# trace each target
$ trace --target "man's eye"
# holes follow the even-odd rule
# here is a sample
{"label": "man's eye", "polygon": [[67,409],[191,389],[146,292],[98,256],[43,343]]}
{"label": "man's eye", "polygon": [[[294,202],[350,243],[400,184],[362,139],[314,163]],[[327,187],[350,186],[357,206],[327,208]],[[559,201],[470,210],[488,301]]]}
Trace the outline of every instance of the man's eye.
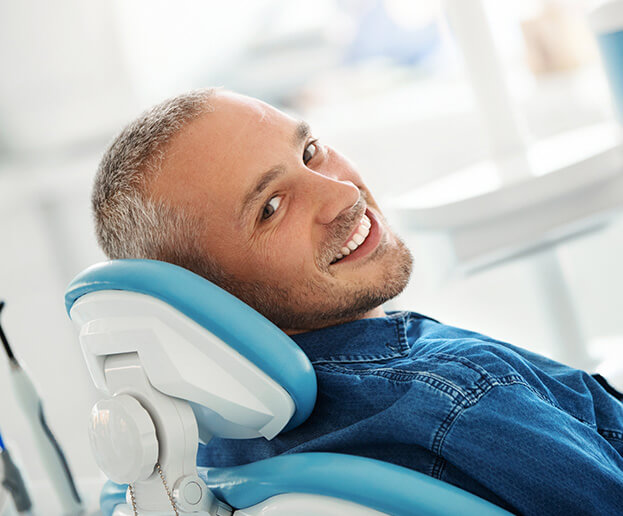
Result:
{"label": "man's eye", "polygon": [[275,213],[279,206],[281,202],[281,196],[276,196],[271,198],[269,202],[264,206],[262,214],[262,220],[265,220],[271,217]]}
{"label": "man's eye", "polygon": [[303,156],[303,161],[305,165],[313,158],[317,150],[317,145],[316,140],[314,140],[305,148]]}

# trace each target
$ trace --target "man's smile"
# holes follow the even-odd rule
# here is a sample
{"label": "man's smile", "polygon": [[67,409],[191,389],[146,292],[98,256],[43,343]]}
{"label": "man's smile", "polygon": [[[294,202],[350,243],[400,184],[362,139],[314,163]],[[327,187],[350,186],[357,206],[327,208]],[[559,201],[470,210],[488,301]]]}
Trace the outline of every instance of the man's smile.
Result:
{"label": "man's smile", "polygon": [[342,247],[331,265],[339,264],[353,261],[364,257],[371,253],[378,245],[383,234],[383,230],[376,216],[370,209],[366,209],[365,213],[358,224]]}
{"label": "man's smile", "polygon": [[355,251],[365,240],[369,234],[370,222],[369,218],[364,214],[355,228],[350,235],[342,245],[339,252],[336,255],[334,259],[331,263],[332,264]]}

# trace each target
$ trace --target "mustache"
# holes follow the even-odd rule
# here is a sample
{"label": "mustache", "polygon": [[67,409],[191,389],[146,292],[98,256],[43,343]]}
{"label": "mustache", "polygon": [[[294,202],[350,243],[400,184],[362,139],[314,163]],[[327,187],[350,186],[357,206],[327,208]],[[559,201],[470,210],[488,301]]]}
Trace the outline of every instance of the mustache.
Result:
{"label": "mustache", "polygon": [[367,203],[362,192],[357,202],[349,211],[342,214],[335,219],[327,228],[327,233],[325,242],[322,247],[319,258],[322,266],[327,267],[342,247],[347,238],[349,237],[356,223],[360,221],[365,212]]}

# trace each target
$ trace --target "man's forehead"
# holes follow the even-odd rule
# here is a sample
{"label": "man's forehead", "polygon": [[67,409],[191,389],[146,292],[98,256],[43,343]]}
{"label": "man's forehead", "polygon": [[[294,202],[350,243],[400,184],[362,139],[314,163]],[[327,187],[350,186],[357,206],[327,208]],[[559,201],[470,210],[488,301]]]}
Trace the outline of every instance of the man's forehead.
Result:
{"label": "man's forehead", "polygon": [[222,109],[239,109],[245,111],[250,115],[258,115],[262,116],[268,108],[277,111],[271,106],[255,98],[224,90],[214,92],[211,103],[217,110]]}
{"label": "man's forehead", "polygon": [[250,150],[256,146],[265,146],[268,142],[276,143],[276,139],[292,133],[297,121],[272,106],[257,99],[225,91],[218,91],[210,102],[213,109],[201,117],[197,124],[190,124],[201,131],[197,136],[207,145],[211,147],[212,156],[219,156],[228,161],[239,154],[244,150]]}
{"label": "man's forehead", "polygon": [[240,155],[240,146],[252,147],[261,136],[268,131],[274,133],[276,128],[287,123],[287,118],[277,110],[266,104],[252,98],[228,92],[218,92],[209,100],[212,109],[191,122],[172,140],[167,154],[170,162],[176,162],[182,157],[185,161],[193,156],[206,163],[226,162],[228,163]]}
{"label": "man's forehead", "polygon": [[168,197],[188,200],[201,192],[190,193],[186,185],[207,185],[236,195],[265,169],[279,163],[279,149],[285,144],[289,145],[298,122],[274,108],[256,99],[220,90],[210,100],[212,109],[190,123],[172,141],[162,165],[164,182],[158,181],[153,191]]}
{"label": "man's forehead", "polygon": [[215,94],[212,104],[214,109],[212,113],[216,115],[214,122],[216,124],[222,124],[223,122],[230,121],[229,125],[232,130],[240,132],[243,128],[243,125],[252,124],[260,124],[265,125],[278,124],[282,125],[295,124],[295,120],[272,106],[257,99],[226,91],[222,91]]}

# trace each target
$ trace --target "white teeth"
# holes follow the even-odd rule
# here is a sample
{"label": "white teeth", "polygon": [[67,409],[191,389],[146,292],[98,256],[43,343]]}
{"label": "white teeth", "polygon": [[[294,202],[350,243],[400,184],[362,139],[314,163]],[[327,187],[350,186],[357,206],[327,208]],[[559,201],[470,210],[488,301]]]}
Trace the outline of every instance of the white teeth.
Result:
{"label": "white teeth", "polygon": [[368,217],[364,215],[361,220],[356,232],[350,240],[341,248],[339,253],[337,253],[332,263],[334,263],[338,260],[348,255],[360,246],[366,239],[370,232],[371,223]]}
{"label": "white teeth", "polygon": [[369,233],[370,232],[369,228],[363,227],[365,226],[360,226],[360,227],[357,231],[358,234],[365,238]]}
{"label": "white teeth", "polygon": [[353,237],[353,239],[357,245],[361,245],[364,241],[365,240],[365,236],[363,236],[358,233],[356,233]]}

